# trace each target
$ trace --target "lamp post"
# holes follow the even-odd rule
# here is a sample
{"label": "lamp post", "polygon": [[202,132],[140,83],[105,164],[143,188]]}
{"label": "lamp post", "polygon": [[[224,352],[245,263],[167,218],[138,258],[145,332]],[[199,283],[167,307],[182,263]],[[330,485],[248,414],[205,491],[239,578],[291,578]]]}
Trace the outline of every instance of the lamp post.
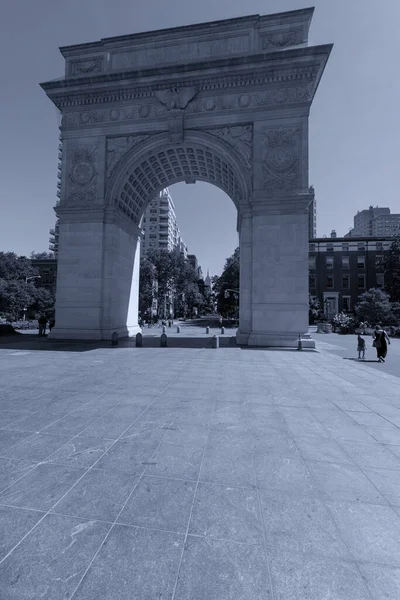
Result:
{"label": "lamp post", "polygon": [[41,276],[28,276],[30,277],[25,277],[25,283],[28,283],[29,280],[36,279],[41,279]]}
{"label": "lamp post", "polygon": [[225,298],[227,298],[229,297],[229,293],[232,292],[236,301],[236,317],[238,321],[239,319],[239,308],[238,303],[240,292],[241,291],[237,290],[228,288],[224,291]]}

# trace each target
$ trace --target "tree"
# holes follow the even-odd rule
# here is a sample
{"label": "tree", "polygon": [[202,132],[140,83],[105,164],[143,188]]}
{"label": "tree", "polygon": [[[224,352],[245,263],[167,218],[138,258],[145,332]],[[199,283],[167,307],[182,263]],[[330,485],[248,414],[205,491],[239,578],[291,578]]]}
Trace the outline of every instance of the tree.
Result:
{"label": "tree", "polygon": [[213,279],[214,290],[216,295],[218,311],[225,316],[236,316],[238,306],[240,299],[237,292],[228,292],[228,290],[239,290],[240,272],[240,253],[239,248],[236,248],[234,252],[230,257],[226,259],[224,269],[220,277]]}
{"label": "tree", "polygon": [[140,264],[139,289],[139,310],[143,318],[149,311],[152,307],[154,294],[155,294],[155,288],[156,274],[154,265],[146,258],[142,258]]}
{"label": "tree", "polygon": [[321,307],[319,299],[315,296],[310,295],[309,293],[309,321],[310,323],[314,323],[316,319],[320,316],[321,312]]}
{"label": "tree", "polygon": [[360,302],[356,305],[355,310],[357,316],[359,320],[367,322],[372,325],[389,323],[391,319],[391,306],[388,294],[382,290],[374,288],[373,288],[363,293],[360,297]]}
{"label": "tree", "polygon": [[385,261],[385,290],[389,295],[392,302],[400,302],[400,236],[396,236],[393,241],[390,248],[389,253]]}
{"label": "tree", "polygon": [[35,267],[33,267],[29,259],[24,256],[19,256],[12,252],[0,252],[0,279],[11,280],[20,280],[25,281],[27,277],[32,277],[40,275],[38,271]]}

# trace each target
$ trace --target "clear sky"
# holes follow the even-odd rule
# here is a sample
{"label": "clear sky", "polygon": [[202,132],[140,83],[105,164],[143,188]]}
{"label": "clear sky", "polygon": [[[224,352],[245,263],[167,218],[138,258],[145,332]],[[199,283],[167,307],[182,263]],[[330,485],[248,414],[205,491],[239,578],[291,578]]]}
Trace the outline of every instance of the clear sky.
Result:
{"label": "clear sky", "polygon": [[[0,108],[0,250],[11,250],[20,254],[48,250],[48,229],[53,226],[57,176],[58,113],[37,84],[63,75],[63,59],[57,47],[131,33],[253,14],[265,14],[315,5],[316,9],[310,33],[310,45],[334,42],[335,46],[313,105],[310,122],[310,183],[315,186],[318,208],[317,235],[329,234],[332,228],[341,236],[352,226],[353,214],[371,204],[390,207],[393,212],[400,212],[399,176],[400,164],[400,80],[398,76],[400,0],[273,0],[169,0],[10,0],[2,3],[0,23]],[[209,184],[179,185],[170,187],[175,203],[181,231],[191,253],[196,253],[205,272],[209,268],[211,274],[220,272],[226,257],[232,253],[237,243],[235,210],[229,198]]]}

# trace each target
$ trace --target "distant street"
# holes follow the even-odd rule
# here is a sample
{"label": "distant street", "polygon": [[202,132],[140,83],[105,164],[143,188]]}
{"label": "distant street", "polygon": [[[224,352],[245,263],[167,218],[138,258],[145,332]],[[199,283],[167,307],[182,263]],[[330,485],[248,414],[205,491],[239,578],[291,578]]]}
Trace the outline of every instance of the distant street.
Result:
{"label": "distant street", "polygon": [[357,361],[357,335],[342,335],[334,333],[330,334],[317,334],[312,331],[312,337],[316,340],[317,350],[326,353],[352,361],[359,362],[380,372],[384,372],[400,378],[400,339],[396,339],[391,338],[391,344],[388,349],[388,355],[385,363],[381,364],[377,361],[375,348],[372,345],[372,338],[369,336],[365,336],[366,342],[366,357],[364,361]]}

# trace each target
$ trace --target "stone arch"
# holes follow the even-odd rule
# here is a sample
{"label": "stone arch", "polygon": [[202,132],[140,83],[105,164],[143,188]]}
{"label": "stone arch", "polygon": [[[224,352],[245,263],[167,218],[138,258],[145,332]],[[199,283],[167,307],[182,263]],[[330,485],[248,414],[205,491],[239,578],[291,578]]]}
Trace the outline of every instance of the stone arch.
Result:
{"label": "stone arch", "polygon": [[121,212],[135,224],[139,225],[141,217],[149,201],[164,188],[183,181],[191,182],[203,181],[217,186],[229,196],[238,210],[248,202],[252,192],[250,172],[241,156],[225,142],[208,133],[188,130],[180,143],[170,142],[168,134],[159,134],[137,144],[124,155],[115,166],[106,190],[105,204]]}
{"label": "stone arch", "polygon": [[297,346],[298,337],[308,328],[308,206],[310,199],[308,176],[308,121],[311,105],[333,45],[308,47],[308,36],[313,8],[272,15],[253,15],[221,21],[111,38],[60,49],[65,59],[65,76],[41,85],[62,114],[59,194],[59,248],[57,274],[56,325],[50,337],[64,339],[110,339],[114,330],[121,336],[138,332],[137,309],[138,275],[140,220],[148,201],[162,188],[180,181],[205,180],[223,189],[238,208],[238,228],[240,243],[240,324],[237,340],[240,344],[264,346]]}

